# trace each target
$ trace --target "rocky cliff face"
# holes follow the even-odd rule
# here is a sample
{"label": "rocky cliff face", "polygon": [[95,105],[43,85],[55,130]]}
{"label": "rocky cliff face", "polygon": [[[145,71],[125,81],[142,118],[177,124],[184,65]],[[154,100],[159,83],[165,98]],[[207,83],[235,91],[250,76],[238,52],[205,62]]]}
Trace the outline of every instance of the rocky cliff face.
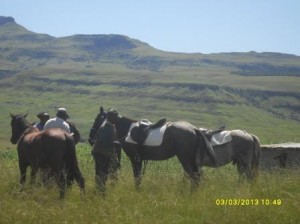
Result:
{"label": "rocky cliff face", "polygon": [[15,23],[15,22],[14,18],[10,17],[0,16],[0,26],[8,23]]}

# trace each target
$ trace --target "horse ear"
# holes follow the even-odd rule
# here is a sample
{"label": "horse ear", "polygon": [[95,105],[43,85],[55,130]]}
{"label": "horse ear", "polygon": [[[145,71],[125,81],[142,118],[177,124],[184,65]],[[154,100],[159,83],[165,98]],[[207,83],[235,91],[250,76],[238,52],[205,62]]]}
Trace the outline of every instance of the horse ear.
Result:
{"label": "horse ear", "polygon": [[15,116],[11,113],[9,113],[12,119],[13,117]]}
{"label": "horse ear", "polygon": [[103,107],[101,105],[100,110],[101,115],[104,111]]}
{"label": "horse ear", "polygon": [[24,116],[25,119],[28,115],[28,114],[27,112]]}

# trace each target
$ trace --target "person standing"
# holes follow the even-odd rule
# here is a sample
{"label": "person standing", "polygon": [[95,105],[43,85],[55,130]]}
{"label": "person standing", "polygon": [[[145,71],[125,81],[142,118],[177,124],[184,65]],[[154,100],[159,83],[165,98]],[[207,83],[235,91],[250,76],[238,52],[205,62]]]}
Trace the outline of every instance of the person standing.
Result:
{"label": "person standing", "polygon": [[111,108],[107,113],[106,119],[103,123],[99,129],[97,138],[92,150],[92,154],[94,159],[95,165],[95,180],[99,191],[104,195],[105,191],[105,185],[109,174],[112,174],[112,177],[116,179],[117,165],[118,163],[116,153],[116,145],[115,147],[116,133],[115,124],[119,116],[117,111]]}
{"label": "person standing", "polygon": [[57,112],[56,117],[48,120],[44,126],[43,130],[46,130],[52,128],[59,128],[66,131],[66,132],[71,133],[69,124],[62,118],[63,113],[66,113],[65,108],[59,108]]}
{"label": "person standing", "polygon": [[75,144],[76,144],[80,141],[81,137],[79,132],[77,128],[74,123],[67,120],[69,117],[70,119],[70,117],[65,108],[59,108],[57,112],[56,116],[62,119],[69,125],[70,131],[70,132],[73,136]]}
{"label": "person standing", "polygon": [[37,114],[37,116],[40,120],[40,122],[35,123],[34,126],[35,127],[39,129],[41,131],[43,130],[45,123],[49,120],[50,116],[47,112],[41,112]]}

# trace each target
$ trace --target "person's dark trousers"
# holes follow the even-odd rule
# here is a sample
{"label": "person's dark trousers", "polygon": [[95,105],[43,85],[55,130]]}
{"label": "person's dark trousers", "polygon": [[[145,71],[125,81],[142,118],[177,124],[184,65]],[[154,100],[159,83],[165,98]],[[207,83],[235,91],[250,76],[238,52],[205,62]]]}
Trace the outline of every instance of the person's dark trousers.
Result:
{"label": "person's dark trousers", "polygon": [[96,184],[100,193],[104,194],[105,190],[105,186],[109,173],[110,175],[111,173],[116,180],[116,172],[117,168],[115,159],[112,159],[102,155],[102,154],[97,153],[93,152],[93,155],[95,163],[95,178]]}

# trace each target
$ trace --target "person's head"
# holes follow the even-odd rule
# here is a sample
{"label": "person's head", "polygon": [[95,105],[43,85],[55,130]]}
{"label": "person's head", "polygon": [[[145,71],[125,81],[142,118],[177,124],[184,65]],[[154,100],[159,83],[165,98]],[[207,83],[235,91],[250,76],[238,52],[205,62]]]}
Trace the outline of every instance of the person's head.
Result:
{"label": "person's head", "polygon": [[114,124],[116,123],[119,117],[119,115],[117,111],[118,110],[113,109],[109,109],[107,112],[106,117],[106,119],[110,122]]}
{"label": "person's head", "polygon": [[49,120],[50,116],[47,112],[41,112],[37,114],[37,116],[40,120],[40,123],[44,124]]}
{"label": "person's head", "polygon": [[66,108],[58,108],[56,115],[56,117],[60,118],[64,120],[68,120],[66,119],[69,118],[69,116],[66,110]]}

